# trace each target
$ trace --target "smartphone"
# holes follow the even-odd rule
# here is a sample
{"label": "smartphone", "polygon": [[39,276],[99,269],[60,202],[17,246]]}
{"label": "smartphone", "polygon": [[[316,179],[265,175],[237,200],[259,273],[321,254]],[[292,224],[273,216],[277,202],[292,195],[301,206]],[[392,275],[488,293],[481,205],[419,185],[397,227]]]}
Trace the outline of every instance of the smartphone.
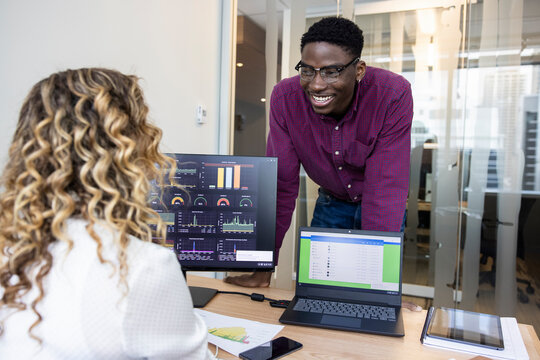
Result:
{"label": "smartphone", "polygon": [[268,342],[260,345],[256,347],[249,350],[243,352],[239,354],[239,358],[247,360],[268,360],[277,359],[282,357],[290,353],[300,349],[303,345],[300,343],[291,339],[284,337],[280,337]]}

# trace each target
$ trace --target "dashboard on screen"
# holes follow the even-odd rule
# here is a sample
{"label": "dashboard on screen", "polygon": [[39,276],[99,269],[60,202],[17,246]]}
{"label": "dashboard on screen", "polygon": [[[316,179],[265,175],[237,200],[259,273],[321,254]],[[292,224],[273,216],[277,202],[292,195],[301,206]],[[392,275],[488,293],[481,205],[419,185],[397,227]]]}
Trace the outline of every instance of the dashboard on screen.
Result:
{"label": "dashboard on screen", "polygon": [[153,183],[149,199],[152,208],[158,212],[167,227],[167,235],[165,245],[174,250],[184,270],[231,270],[272,270],[274,266],[276,205],[277,159],[272,157],[187,154],[166,154],[176,160],[177,167],[173,176],[175,184],[170,183],[166,173],[163,188]]}

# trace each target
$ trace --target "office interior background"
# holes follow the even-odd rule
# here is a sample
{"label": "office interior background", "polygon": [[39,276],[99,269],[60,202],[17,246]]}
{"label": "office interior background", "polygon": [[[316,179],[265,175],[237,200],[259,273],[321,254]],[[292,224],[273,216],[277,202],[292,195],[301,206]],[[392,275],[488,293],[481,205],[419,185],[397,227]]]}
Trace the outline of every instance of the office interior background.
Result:
{"label": "office interior background", "polygon": [[[52,73],[69,68],[96,66],[112,68],[141,77],[152,120],[164,130],[162,150],[168,152],[250,155],[264,155],[267,129],[268,99],[274,84],[282,78],[295,75],[294,66],[300,58],[299,39],[306,29],[320,18],[337,14],[354,20],[364,32],[365,44],[362,59],[370,66],[382,67],[401,74],[412,83],[414,102],[411,157],[411,173],[405,236],[403,295],[424,307],[434,304],[515,317],[519,322],[533,325],[540,332],[540,139],[538,120],[540,108],[540,4],[539,0],[365,0],[361,1],[309,0],[112,0],[50,0],[0,1],[0,117],[0,164],[4,165],[20,107],[32,84]],[[294,243],[297,227],[309,224],[318,187],[303,174],[297,208],[272,286],[291,288],[294,277]],[[197,108],[204,110],[205,116],[197,117]]]}

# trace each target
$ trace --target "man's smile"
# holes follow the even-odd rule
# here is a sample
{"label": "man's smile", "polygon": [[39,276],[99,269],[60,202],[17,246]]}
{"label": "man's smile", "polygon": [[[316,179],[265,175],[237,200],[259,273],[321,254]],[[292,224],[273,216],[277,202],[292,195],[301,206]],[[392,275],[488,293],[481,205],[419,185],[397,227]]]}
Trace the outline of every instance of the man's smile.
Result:
{"label": "man's smile", "polygon": [[332,95],[319,95],[311,94],[310,99],[311,97],[312,103],[313,105],[319,107],[325,106],[329,104],[334,98],[334,96]]}

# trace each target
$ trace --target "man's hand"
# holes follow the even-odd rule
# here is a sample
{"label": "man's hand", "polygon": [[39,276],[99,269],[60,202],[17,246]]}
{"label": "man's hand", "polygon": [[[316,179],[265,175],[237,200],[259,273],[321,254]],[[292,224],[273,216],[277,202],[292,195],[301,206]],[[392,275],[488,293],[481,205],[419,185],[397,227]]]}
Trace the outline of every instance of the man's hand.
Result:
{"label": "man's hand", "polygon": [[272,273],[270,272],[255,272],[252,274],[246,274],[238,276],[228,276],[223,280],[227,283],[232,284],[244,287],[269,287]]}
{"label": "man's hand", "polygon": [[421,306],[419,306],[411,302],[406,301],[402,301],[402,308],[405,308],[411,311],[421,311],[423,310]]}

